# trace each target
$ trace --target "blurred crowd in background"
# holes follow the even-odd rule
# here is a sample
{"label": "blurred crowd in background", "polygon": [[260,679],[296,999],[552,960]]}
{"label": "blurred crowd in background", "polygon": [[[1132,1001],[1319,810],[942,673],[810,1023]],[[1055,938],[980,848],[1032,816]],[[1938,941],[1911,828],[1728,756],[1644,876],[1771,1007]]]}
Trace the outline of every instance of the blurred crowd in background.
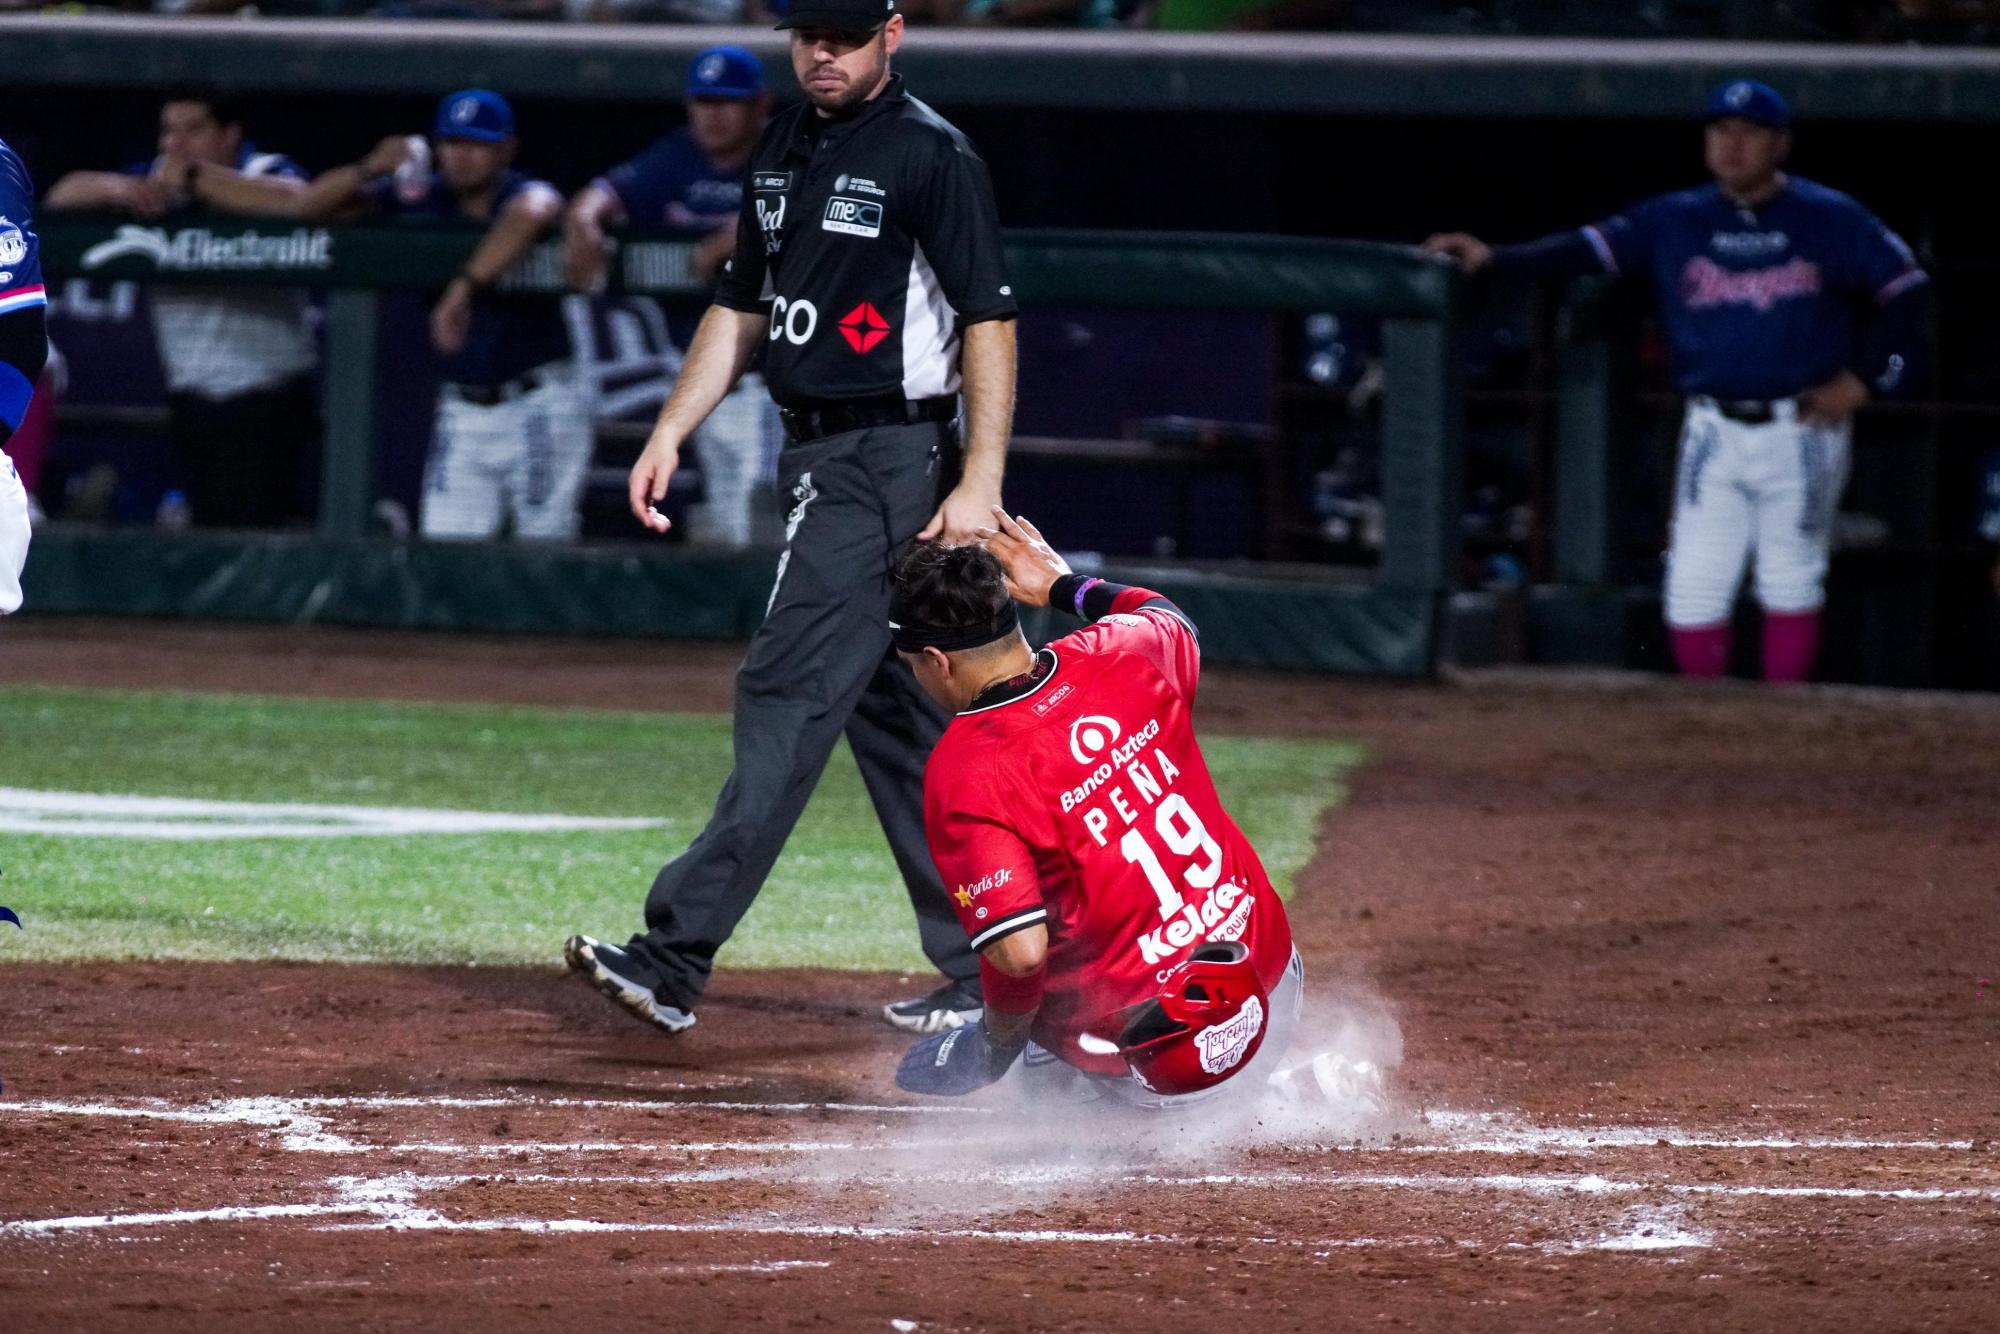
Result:
{"label": "blurred crowd in background", "polygon": [[[912,22],[1026,27],[1147,28],[1188,31],[1280,29],[1422,34],[1716,38],[1986,46],[2000,37],[2000,0],[1078,0],[906,0],[900,8]],[[0,0],[0,12],[186,14],[300,17],[361,17],[603,22],[770,23],[783,14],[790,0],[114,0],[110,3],[46,3]]]}

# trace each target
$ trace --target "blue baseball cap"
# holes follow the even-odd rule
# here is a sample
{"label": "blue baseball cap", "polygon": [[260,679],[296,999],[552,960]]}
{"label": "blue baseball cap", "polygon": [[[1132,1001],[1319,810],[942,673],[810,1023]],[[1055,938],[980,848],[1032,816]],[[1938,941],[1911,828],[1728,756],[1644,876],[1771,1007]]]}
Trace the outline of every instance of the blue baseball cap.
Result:
{"label": "blue baseball cap", "polygon": [[686,96],[691,98],[740,100],[756,97],[763,91],[763,65],[760,59],[747,49],[732,45],[720,45],[701,52],[690,64],[687,75]]}
{"label": "blue baseball cap", "polygon": [[1727,118],[1741,119],[1776,130],[1787,130],[1790,125],[1790,111],[1785,99],[1769,85],[1754,80],[1736,80],[1720,86],[1711,93],[1706,106],[1705,121],[1710,122]]}
{"label": "blue baseball cap", "polygon": [[515,130],[514,115],[506,99],[496,92],[482,89],[470,89],[452,93],[441,100],[437,110],[433,132],[435,138],[470,140],[487,143],[499,143],[513,137]]}

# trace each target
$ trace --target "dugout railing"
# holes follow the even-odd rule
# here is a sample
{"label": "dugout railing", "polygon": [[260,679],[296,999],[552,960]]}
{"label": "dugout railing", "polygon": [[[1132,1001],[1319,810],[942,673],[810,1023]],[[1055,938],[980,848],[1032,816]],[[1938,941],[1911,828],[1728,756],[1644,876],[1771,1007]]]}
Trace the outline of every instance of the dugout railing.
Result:
{"label": "dugout railing", "polygon": [[[504,631],[715,638],[747,637],[761,616],[770,578],[768,558],[628,543],[574,547],[400,541],[371,536],[381,300],[387,289],[439,287],[461,268],[474,236],[457,230],[297,225],[222,218],[163,225],[52,215],[38,221],[46,276],[202,285],[285,285],[326,293],[325,439],[318,524],[314,534],[180,532],[49,524],[38,534],[25,581],[32,606],[51,612],[165,615]],[[1463,398],[1454,346],[1459,286],[1454,269],[1404,246],[1302,238],[1154,233],[1010,232],[1010,273],[1024,306],[1303,312],[1331,309],[1381,319],[1386,379],[1382,423],[1383,552],[1370,578],[1329,572],[1243,575],[1172,567],[1122,568],[1171,593],[1199,617],[1214,660],[1289,669],[1415,676],[1437,667],[1443,613],[1458,577],[1463,468]],[[700,294],[687,239],[632,238],[616,252],[614,291],[683,298]],[[560,251],[542,246],[507,281],[519,290],[561,291]]]}
{"label": "dugout railing", "polygon": [[[2000,50],[1732,41],[1411,36],[1327,32],[1195,33],[925,27],[897,54],[897,67],[938,106],[1305,113],[1439,117],[1681,117],[1724,79],[1749,76],[1777,81],[1804,122],[1990,123],[2000,118]],[[474,85],[501,88],[511,96],[663,103],[681,95],[684,66],[695,53],[719,41],[741,42],[769,58],[779,87],[789,84],[782,36],[760,27],[480,21],[439,22],[45,14],[8,18],[9,90],[162,88],[178,83],[220,83],[245,94],[335,93],[373,97]]]}

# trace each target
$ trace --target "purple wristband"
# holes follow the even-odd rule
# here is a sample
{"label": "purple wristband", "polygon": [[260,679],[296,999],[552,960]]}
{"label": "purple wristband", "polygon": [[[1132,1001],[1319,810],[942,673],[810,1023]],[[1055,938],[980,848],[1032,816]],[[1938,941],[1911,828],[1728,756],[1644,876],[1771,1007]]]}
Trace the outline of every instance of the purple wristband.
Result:
{"label": "purple wristband", "polygon": [[1091,577],[1085,579],[1078,587],[1073,600],[1073,611],[1080,618],[1084,618],[1084,599],[1089,590],[1095,586],[1104,582],[1102,578],[1096,577]]}

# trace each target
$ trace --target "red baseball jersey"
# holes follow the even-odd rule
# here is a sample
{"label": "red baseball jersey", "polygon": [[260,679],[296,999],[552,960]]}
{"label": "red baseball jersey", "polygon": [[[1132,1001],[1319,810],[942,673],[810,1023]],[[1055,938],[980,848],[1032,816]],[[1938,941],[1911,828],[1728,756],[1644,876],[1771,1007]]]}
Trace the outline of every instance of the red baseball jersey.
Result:
{"label": "red baseball jersey", "polygon": [[1122,1058],[1083,1052],[1077,1036],[1119,1009],[1154,997],[1196,946],[1210,939],[1243,941],[1265,986],[1277,984],[1293,950],[1287,915],[1257,855],[1218,800],[1189,716],[1200,664],[1192,626],[1155,593],[1121,590],[1110,615],[1040,651],[1035,670],[999,700],[957,715],[931,755],[925,777],[926,826],[933,856],[975,950],[1039,922],[1050,934],[1046,994],[1033,1029],[1034,1040],[1081,1070],[1110,1075],[1126,1073]]}

